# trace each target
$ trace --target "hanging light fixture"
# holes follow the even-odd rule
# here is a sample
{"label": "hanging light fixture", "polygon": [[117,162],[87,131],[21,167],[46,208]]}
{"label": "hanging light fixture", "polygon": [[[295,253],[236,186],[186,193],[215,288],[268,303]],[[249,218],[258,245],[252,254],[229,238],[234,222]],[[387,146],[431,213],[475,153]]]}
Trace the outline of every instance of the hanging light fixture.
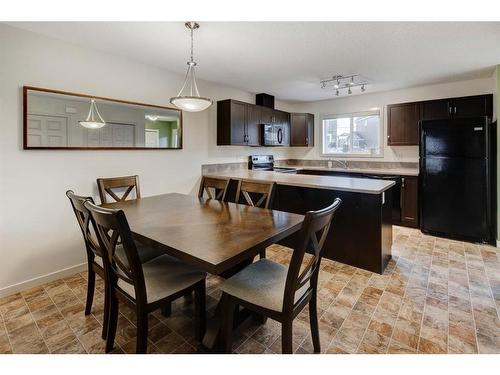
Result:
{"label": "hanging light fixture", "polygon": [[211,99],[200,96],[196,83],[195,72],[195,68],[198,64],[194,61],[193,52],[193,36],[194,30],[199,29],[199,24],[195,22],[186,22],[185,25],[190,31],[191,43],[191,50],[190,61],[187,62],[188,68],[183,85],[177,96],[170,99],[170,103],[182,110],[190,112],[195,112],[202,111],[209,107],[212,103]]}
{"label": "hanging light fixture", "polygon": [[367,79],[362,76],[358,74],[348,75],[344,76],[344,75],[337,74],[328,79],[320,81],[321,88],[325,89],[329,87],[333,87],[336,96],[340,96],[341,94],[346,93],[349,95],[353,94],[353,88],[360,87],[361,94],[362,93],[366,92],[366,86],[370,83]]}
{"label": "hanging light fixture", "polygon": [[90,103],[90,107],[88,115],[85,121],[79,121],[79,124],[84,127],[90,129],[98,129],[104,127],[106,124],[104,120],[100,114],[97,107],[96,103],[94,99],[91,99]]}

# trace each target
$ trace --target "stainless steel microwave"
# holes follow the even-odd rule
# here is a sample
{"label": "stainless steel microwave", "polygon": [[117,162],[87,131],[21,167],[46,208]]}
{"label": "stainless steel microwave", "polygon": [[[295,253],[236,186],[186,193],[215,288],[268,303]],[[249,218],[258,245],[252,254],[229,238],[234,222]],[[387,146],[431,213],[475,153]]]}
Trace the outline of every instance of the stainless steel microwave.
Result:
{"label": "stainless steel microwave", "polygon": [[287,132],[286,126],[279,124],[262,124],[263,144],[265,146],[289,146],[289,138]]}

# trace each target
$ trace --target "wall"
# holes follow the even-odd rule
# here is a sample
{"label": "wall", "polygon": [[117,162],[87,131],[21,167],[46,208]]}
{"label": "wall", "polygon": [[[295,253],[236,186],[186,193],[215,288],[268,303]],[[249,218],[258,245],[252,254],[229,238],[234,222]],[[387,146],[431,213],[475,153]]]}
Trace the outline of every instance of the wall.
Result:
{"label": "wall", "polygon": [[[159,105],[168,105],[169,98],[177,93],[184,77],[104,53],[83,48],[39,35],[0,24],[0,112],[1,116],[0,159],[0,250],[3,258],[0,264],[0,295],[55,277],[51,273],[66,269],[73,273],[85,260],[82,238],[64,192],[70,188],[81,194],[97,197],[95,181],[96,177],[138,174],[141,179],[141,191],[144,196],[170,192],[195,193],[200,178],[201,164],[210,162],[246,160],[246,156],[253,153],[274,153],[276,157],[286,157],[294,152],[287,148],[280,149],[216,146],[216,105],[201,113],[184,113],[184,149],[155,151],[62,151],[22,150],[22,85],[30,85]],[[203,95],[216,100],[232,98],[254,103],[254,94],[201,81],[198,86]],[[277,102],[277,107],[284,110],[291,109],[285,104]],[[45,275],[50,275],[43,279],[36,279]],[[22,285],[15,285],[34,279]]]}
{"label": "wall", "polygon": [[[376,93],[350,96],[331,100],[293,104],[293,110],[299,112],[307,112],[315,114],[315,147],[302,150],[302,157],[310,159],[320,158],[321,148],[321,116],[325,114],[341,114],[368,111],[376,108],[380,109],[384,126],[383,142],[384,146],[383,158],[373,159],[380,161],[390,161],[413,162],[418,161],[418,146],[387,146],[387,117],[386,108],[387,104],[407,102],[458,96],[476,95],[495,92],[496,83],[495,76],[488,78],[419,87]],[[348,158],[352,160],[367,160],[367,158]]]}

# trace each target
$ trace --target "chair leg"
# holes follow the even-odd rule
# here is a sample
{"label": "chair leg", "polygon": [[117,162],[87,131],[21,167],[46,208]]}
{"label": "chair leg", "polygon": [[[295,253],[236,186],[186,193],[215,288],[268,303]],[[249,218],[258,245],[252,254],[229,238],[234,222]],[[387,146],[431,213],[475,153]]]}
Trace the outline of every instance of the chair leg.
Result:
{"label": "chair leg", "polygon": [[104,297],[104,305],[103,324],[102,335],[102,339],[106,339],[108,331],[109,321],[110,301],[109,303],[110,296],[110,292],[108,283],[105,279],[104,284],[105,282]]}
{"label": "chair leg", "polygon": [[292,342],[293,337],[292,333],[293,321],[292,319],[288,320],[284,320],[282,323],[282,353],[285,354],[292,354],[293,352],[293,340]]}
{"label": "chair leg", "polygon": [[313,346],[315,353],[321,353],[320,340],[318,323],[317,310],[317,302],[316,293],[313,293],[311,300],[309,302],[309,310],[310,324]]}
{"label": "chair leg", "polygon": [[260,259],[265,259],[266,257],[266,248],[264,248],[259,252],[260,256]]}
{"label": "chair leg", "polygon": [[93,301],[95,286],[95,282],[96,274],[94,270],[93,271],[92,266],[93,265],[89,264],[88,275],[87,290],[87,294],[85,311],[85,315],[90,315],[93,302]]}
{"label": "chair leg", "polygon": [[161,312],[162,316],[167,317],[171,316],[172,310],[171,302],[169,302],[167,303],[161,307]]}
{"label": "chair leg", "polygon": [[221,336],[221,349],[223,353],[232,353],[232,336],[234,315],[234,311],[235,305],[232,300],[231,296],[225,293],[224,292],[221,298],[222,307]]}
{"label": "chair leg", "polygon": [[108,353],[112,351],[114,346],[114,341],[116,333],[118,316],[118,300],[116,296],[114,290],[110,289],[109,307],[109,311],[108,326],[106,338],[106,345],[105,352]]}
{"label": "chair leg", "polygon": [[201,280],[198,284],[194,291],[195,297],[195,335],[198,341],[202,341],[205,333],[206,327],[206,293],[205,280]]}
{"label": "chair leg", "polygon": [[148,315],[146,311],[142,307],[138,305],[136,310],[137,320],[137,328],[136,351],[137,354],[145,354],[147,351],[148,324]]}

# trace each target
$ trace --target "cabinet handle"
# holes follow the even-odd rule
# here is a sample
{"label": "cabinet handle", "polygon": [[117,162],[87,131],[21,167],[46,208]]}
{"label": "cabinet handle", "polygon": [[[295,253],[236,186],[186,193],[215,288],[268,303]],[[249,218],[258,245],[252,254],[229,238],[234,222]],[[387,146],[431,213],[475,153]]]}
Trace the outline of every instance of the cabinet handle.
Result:
{"label": "cabinet handle", "polygon": [[404,178],[402,178],[401,190],[400,197],[400,207],[402,210],[403,206],[403,197],[404,191],[403,193],[404,187]]}
{"label": "cabinet handle", "polygon": [[387,139],[390,143],[390,135],[389,136],[388,134]]}
{"label": "cabinet handle", "polygon": [[449,106],[449,115],[452,115],[452,108],[453,107]]}
{"label": "cabinet handle", "polygon": [[457,108],[455,105],[454,110],[454,111],[455,116],[457,112]]}

